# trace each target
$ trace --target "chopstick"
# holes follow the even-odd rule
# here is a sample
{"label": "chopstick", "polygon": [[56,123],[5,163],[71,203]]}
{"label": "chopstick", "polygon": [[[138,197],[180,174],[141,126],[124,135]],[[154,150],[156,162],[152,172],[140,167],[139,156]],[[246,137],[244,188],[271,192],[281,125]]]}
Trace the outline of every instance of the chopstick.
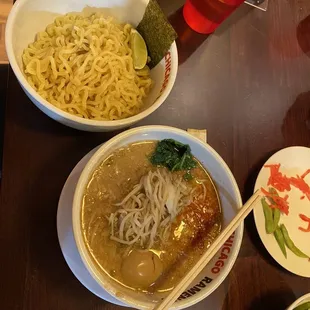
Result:
{"label": "chopstick", "polygon": [[258,189],[249,199],[240,210],[230,223],[221,233],[218,237],[206,251],[203,255],[190,271],[187,274],[175,287],[169,294],[169,295],[155,306],[153,310],[167,310],[184,291],[198,275],[215,255],[230,236],[253,209],[261,193]]}

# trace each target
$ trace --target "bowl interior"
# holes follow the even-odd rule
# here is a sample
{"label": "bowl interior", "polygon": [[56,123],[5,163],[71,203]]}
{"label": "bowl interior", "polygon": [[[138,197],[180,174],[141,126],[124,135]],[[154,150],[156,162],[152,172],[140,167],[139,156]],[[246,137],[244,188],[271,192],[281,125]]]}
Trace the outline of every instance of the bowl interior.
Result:
{"label": "bowl interior", "polygon": [[[39,0],[18,0],[15,4],[10,14],[7,25],[6,34],[6,45],[8,57],[15,74],[30,98],[37,105],[43,104],[48,106],[55,111],[61,114],[68,114],[57,109],[39,96],[29,84],[24,76],[23,72],[22,55],[24,50],[30,43],[34,41],[37,33],[45,30],[47,25],[53,22],[56,17],[71,12],[82,12],[86,14],[90,14],[96,12],[101,12],[107,16],[112,16],[121,22],[130,22],[134,27],[138,25],[142,18],[149,0],[55,0],[51,1]],[[178,63],[176,47],[174,42],[169,51],[159,64],[151,70],[151,77],[154,82],[152,89],[147,97],[142,112],[146,110],[156,102],[160,101],[159,105],[166,97],[172,88],[176,75]],[[77,118],[78,121],[84,122],[83,119]]]}
{"label": "bowl interior", "polygon": [[[86,266],[95,279],[110,293],[124,302],[133,305],[137,308],[142,308],[150,306],[150,303],[159,299],[163,295],[157,295],[149,296],[126,289],[111,280],[106,276],[99,272],[98,268],[92,261],[89,255],[82,239],[80,220],[80,216],[81,204],[84,190],[92,173],[101,162],[110,154],[115,150],[132,142],[147,140],[160,140],[166,138],[171,138],[190,145],[194,156],[206,167],[217,187],[221,201],[223,213],[223,226],[227,226],[236,213],[236,210],[242,205],[239,191],[235,181],[228,167],[216,152],[209,146],[192,137],[185,131],[169,127],[159,126],[147,126],[129,130],[115,137],[106,143],[95,153],[86,166],[81,176],[76,189],[73,206],[73,225],[75,238],[83,260]],[[244,226],[240,226],[235,233],[225,244],[219,252],[175,303],[174,308],[181,309],[195,303],[209,295],[225,278],[231,269],[239,251]]]}

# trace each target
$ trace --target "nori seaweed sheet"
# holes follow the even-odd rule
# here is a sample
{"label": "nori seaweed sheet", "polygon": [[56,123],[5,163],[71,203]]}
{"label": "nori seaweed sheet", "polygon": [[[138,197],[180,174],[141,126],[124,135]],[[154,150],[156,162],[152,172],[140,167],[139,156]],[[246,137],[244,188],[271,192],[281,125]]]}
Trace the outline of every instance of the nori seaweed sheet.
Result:
{"label": "nori seaweed sheet", "polygon": [[151,59],[150,63],[148,64],[150,68],[155,67],[163,58],[169,49],[174,40],[177,38],[177,34],[169,22],[158,4],[156,0],[150,0],[147,6],[143,17],[137,28],[137,30],[143,37],[146,43],[148,50],[148,54]]}

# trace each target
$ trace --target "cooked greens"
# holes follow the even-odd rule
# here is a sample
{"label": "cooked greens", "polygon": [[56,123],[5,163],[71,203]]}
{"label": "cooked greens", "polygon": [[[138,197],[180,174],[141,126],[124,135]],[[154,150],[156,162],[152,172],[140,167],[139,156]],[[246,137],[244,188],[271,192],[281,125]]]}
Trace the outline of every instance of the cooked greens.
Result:
{"label": "cooked greens", "polygon": [[191,152],[190,146],[179,142],[172,139],[165,139],[160,141],[159,141],[154,152],[151,157],[150,160],[153,165],[165,166],[171,171],[179,171],[183,170],[186,171],[184,178],[189,181],[192,177],[189,171],[193,168],[195,168],[197,164]]}

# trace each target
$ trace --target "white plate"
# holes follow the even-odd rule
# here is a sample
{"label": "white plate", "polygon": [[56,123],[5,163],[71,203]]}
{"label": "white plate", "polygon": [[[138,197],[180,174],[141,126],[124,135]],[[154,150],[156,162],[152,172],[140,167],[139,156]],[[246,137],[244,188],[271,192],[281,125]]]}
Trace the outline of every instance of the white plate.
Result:
{"label": "white plate", "polygon": [[[122,306],[127,307],[127,306],[106,292],[92,277],[84,265],[78,252],[73,234],[72,225],[72,205],[74,192],[80,175],[86,164],[100,146],[97,147],[84,156],[71,172],[64,186],[59,199],[57,215],[57,230],[60,247],[66,262],[72,272],[79,281],[91,292],[100,298],[111,303]],[[229,285],[228,280],[224,280],[222,284],[206,299],[203,302],[206,308],[214,310],[221,309],[225,300]],[[191,309],[195,310],[196,306],[192,306]]]}
{"label": "white plate", "polygon": [[[287,260],[283,255],[273,235],[265,232],[265,220],[262,207],[258,205],[254,210],[254,217],[256,226],[260,237],[264,245],[273,258],[283,267],[293,273],[305,277],[310,277],[310,263],[307,259],[298,257],[287,248]],[[310,202],[307,198],[300,200],[302,193],[293,186],[291,191],[286,193],[290,196],[288,200],[290,205],[289,216],[281,215],[280,223],[285,224],[291,238],[297,247],[305,253],[310,255],[309,241],[310,239],[310,233],[300,231],[297,227],[307,227],[307,223],[301,220],[299,216],[300,213],[310,217]],[[280,171],[289,176],[293,176],[300,175],[310,168],[310,148],[302,147],[289,147],[278,152],[269,158],[265,164],[281,164]],[[263,167],[260,172],[256,181],[255,187],[255,191],[263,186],[267,190],[267,182],[270,175],[270,169]],[[310,184],[310,174],[306,178],[306,182]],[[285,194],[281,193],[282,197]]]}
{"label": "white plate", "polygon": [[310,293],[302,296],[291,305],[287,310],[294,310],[294,308],[298,306],[304,304],[302,303],[310,302]]}

